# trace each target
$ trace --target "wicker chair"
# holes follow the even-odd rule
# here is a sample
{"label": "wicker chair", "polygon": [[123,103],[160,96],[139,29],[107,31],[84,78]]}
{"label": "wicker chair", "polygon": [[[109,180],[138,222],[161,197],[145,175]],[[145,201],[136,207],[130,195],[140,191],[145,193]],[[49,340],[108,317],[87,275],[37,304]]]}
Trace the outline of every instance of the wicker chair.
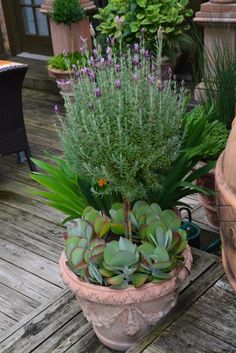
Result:
{"label": "wicker chair", "polygon": [[24,122],[22,103],[22,84],[28,68],[27,65],[17,65],[12,65],[0,66],[0,155],[6,155],[16,153],[24,152],[30,168],[33,172],[37,170],[34,164],[31,160],[31,154],[27,138]]}

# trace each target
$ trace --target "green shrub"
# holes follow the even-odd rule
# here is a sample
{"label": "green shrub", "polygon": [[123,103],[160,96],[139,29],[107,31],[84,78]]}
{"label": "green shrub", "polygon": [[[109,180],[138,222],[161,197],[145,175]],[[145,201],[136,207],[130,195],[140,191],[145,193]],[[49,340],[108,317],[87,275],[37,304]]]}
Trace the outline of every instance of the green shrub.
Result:
{"label": "green shrub", "polygon": [[80,21],[84,18],[85,18],[85,14],[84,10],[80,4],[79,0],[54,0],[52,9],[51,16],[54,21],[58,23],[69,24]]}
{"label": "green shrub", "polygon": [[[189,50],[194,44],[190,37],[185,32],[189,27],[186,21],[192,14],[192,10],[187,8],[188,0],[114,0],[109,0],[107,5],[104,9],[99,9],[99,13],[95,17],[101,22],[97,29],[104,35],[118,37],[122,35],[123,40],[128,43],[132,43],[138,40],[142,33],[143,28],[145,31],[145,38],[152,47],[158,28],[161,26],[164,30],[164,54],[171,57],[174,52],[178,52],[182,49]],[[117,27],[116,18],[117,16],[121,17],[121,33]]]}
{"label": "green shrub", "polygon": [[79,52],[74,52],[76,53],[69,53],[65,55],[64,54],[60,54],[49,58],[48,63],[48,67],[51,68],[62,70],[64,71],[71,70],[73,65],[76,65],[77,67],[81,67],[86,65],[87,63],[87,57]]}

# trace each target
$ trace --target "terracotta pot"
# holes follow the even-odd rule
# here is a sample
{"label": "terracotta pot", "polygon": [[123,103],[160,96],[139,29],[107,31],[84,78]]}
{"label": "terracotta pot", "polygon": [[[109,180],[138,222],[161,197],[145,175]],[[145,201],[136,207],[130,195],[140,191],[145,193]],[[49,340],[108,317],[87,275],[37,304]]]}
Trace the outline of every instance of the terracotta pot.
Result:
{"label": "terracotta pot", "polygon": [[[201,202],[205,212],[206,221],[212,228],[213,229],[218,232],[219,230],[219,223],[216,204],[215,196],[209,196],[205,194],[204,194],[199,193],[199,198]],[[216,171],[212,170],[200,178],[198,178],[196,182],[198,186],[199,186],[210,189],[214,191],[215,191],[215,172]],[[198,166],[204,166],[205,162],[201,162]]]}
{"label": "terracotta pot", "polygon": [[217,205],[220,223],[220,231],[222,242],[222,258],[225,271],[227,276],[236,292],[236,162],[236,119],[234,119],[232,129],[227,142],[225,150],[221,155],[217,162],[216,169],[216,187],[217,193],[216,195]]}
{"label": "terracotta pot", "polygon": [[133,286],[123,290],[117,290],[105,287],[90,284],[78,278],[67,266],[65,254],[63,253],[60,260],[60,273],[65,283],[75,294],[87,320],[92,323],[95,332],[100,341],[105,345],[113,349],[123,351],[128,349],[136,342],[138,338],[145,334],[165,315],[175,306],[181,285],[187,276],[191,268],[192,260],[191,249],[189,247],[182,253],[185,258],[185,267],[178,271],[176,271],[171,279],[160,284],[148,283],[136,290]]}
{"label": "terracotta pot", "polygon": [[65,71],[63,70],[52,68],[48,68],[48,74],[49,78],[52,78],[58,80],[65,80],[70,78],[70,72],[66,70]]}
{"label": "terracotta pot", "polygon": [[54,21],[50,18],[50,25],[53,50],[54,56],[63,53],[64,51],[69,52],[74,52],[79,51],[82,46],[83,48],[83,43],[81,38],[87,39],[87,45],[90,50],[92,48],[92,44],[89,26],[89,19],[84,19],[76,23],[72,23],[71,25],[59,24]]}

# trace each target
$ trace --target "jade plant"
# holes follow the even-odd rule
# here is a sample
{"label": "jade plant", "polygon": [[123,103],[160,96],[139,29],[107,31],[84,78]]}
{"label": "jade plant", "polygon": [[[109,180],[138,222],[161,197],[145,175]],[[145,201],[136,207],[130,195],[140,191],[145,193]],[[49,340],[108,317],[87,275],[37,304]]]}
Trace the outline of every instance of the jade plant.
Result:
{"label": "jade plant", "polygon": [[[67,227],[67,231],[64,236],[65,239],[67,263],[70,269],[77,275],[87,282],[119,289],[124,289],[131,284],[138,288],[146,282],[160,282],[171,278],[174,269],[183,268],[183,258],[182,253],[187,245],[186,235],[185,231],[181,229],[181,220],[173,210],[163,210],[156,204],[149,204],[143,201],[137,201],[130,212],[128,220],[126,218],[124,205],[121,203],[115,203],[109,211],[109,216],[102,212],[96,210],[90,206],[85,208],[83,214],[82,218],[76,219],[73,223]],[[130,227],[131,233],[126,233]]]}

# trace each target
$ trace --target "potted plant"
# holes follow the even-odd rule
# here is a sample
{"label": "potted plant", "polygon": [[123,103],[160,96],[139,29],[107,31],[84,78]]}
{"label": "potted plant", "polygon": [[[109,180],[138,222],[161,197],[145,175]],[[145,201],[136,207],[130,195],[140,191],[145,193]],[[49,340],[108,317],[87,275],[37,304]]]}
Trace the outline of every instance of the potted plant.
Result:
{"label": "potted plant", "polygon": [[[226,127],[225,124],[220,121],[212,119],[212,117],[215,113],[215,109],[212,105],[210,108],[205,104],[197,107],[194,111],[192,116],[196,121],[199,120],[211,121],[212,120],[213,124],[209,130],[206,138],[210,140],[213,144],[214,148],[211,147],[205,150],[202,154],[201,160],[195,167],[196,170],[201,167],[203,167],[209,163],[209,161],[216,161],[224,149],[226,144],[229,132]],[[197,178],[196,182],[200,187],[205,188],[212,190],[212,194],[199,193],[199,198],[204,208],[205,214],[206,219],[209,224],[214,230],[218,231],[219,227],[218,217],[217,212],[215,200],[215,178],[214,167],[205,174]]]}
{"label": "potted plant", "polygon": [[52,10],[49,12],[51,33],[53,48],[54,55],[60,54],[64,52],[74,52],[79,51],[82,46],[83,48],[83,41],[86,40],[88,48],[92,47],[90,32],[89,27],[89,21],[86,17],[85,12],[83,8],[80,4],[79,0],[54,0],[52,6]]}
{"label": "potted plant", "polygon": [[[211,48],[211,53],[209,49],[202,60],[204,59],[203,85],[204,89],[202,91],[201,96],[206,113],[210,121],[217,121],[221,123],[221,127],[210,132],[209,138],[217,138],[219,142],[219,148],[214,151],[213,155],[208,156],[216,160],[217,160],[225,146],[234,116],[235,112],[235,107],[236,97],[235,93],[236,81],[236,64],[233,46],[232,43],[222,43],[215,33],[215,37],[210,40],[209,45]],[[217,231],[219,230],[219,224],[216,205],[215,196],[200,195],[200,199],[204,208],[208,223]],[[215,191],[215,172],[213,168],[210,172],[198,179],[197,183],[203,187],[206,187]],[[208,159],[207,156],[203,156],[203,159]],[[227,28],[221,30],[227,32]],[[210,106],[210,114],[208,114],[209,110]]]}
{"label": "potted plant", "polygon": [[[50,205],[69,215],[63,222],[71,221],[65,234],[65,250],[60,261],[61,274],[65,282],[76,295],[88,320],[92,322],[99,339],[106,345],[115,349],[126,350],[142,335],[175,305],[180,287],[191,267],[191,253],[187,244],[185,231],[181,229],[181,220],[175,207],[181,197],[198,190],[204,191],[191,182],[199,175],[207,171],[211,166],[204,167],[196,172],[191,171],[202,152],[209,146],[209,142],[204,140],[207,122],[201,123],[197,130],[194,120],[189,119],[186,108],[188,94],[183,86],[177,88],[177,83],[170,77],[165,83],[161,79],[160,72],[163,32],[158,30],[157,55],[151,58],[144,46],[143,40],[117,57],[113,52],[112,43],[106,48],[106,57],[101,56],[101,48],[95,43],[95,49],[87,67],[79,68],[72,86],[73,97],[65,96],[66,117],[60,117],[59,135],[66,162],[54,157],[55,165],[39,161],[34,162],[49,174],[34,173],[33,178],[50,190],[38,193],[47,199]],[[156,202],[148,201],[152,198],[161,199],[162,209]]]}

